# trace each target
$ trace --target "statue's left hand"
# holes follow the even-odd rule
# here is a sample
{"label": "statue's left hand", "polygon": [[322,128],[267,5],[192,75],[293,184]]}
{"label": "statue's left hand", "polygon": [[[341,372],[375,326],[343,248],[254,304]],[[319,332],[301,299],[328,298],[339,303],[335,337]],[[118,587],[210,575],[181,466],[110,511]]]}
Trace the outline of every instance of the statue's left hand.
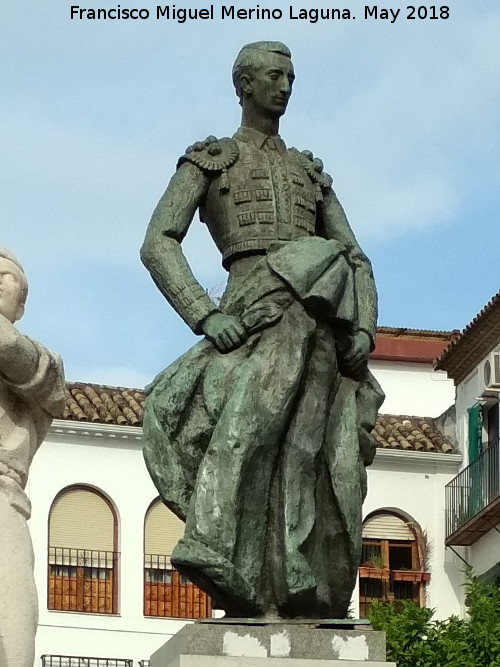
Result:
{"label": "statue's left hand", "polygon": [[342,356],[342,362],[343,372],[354,379],[360,378],[364,373],[367,367],[371,344],[370,339],[367,333],[363,331],[360,331],[353,336],[351,346]]}

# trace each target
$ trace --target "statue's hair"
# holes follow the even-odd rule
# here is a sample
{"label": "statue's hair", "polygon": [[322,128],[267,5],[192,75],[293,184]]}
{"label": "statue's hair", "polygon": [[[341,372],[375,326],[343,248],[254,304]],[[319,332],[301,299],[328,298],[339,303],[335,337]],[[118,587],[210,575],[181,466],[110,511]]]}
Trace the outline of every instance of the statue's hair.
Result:
{"label": "statue's hair", "polygon": [[5,248],[0,246],[0,258],[6,259],[16,266],[19,270],[22,276],[23,282],[23,287],[21,295],[21,305],[25,305],[28,294],[28,283],[26,275],[22,266],[18,259],[8,250]]}
{"label": "statue's hair", "polygon": [[261,51],[280,54],[291,59],[291,53],[288,47],[284,44],[280,42],[270,41],[261,41],[248,44],[242,47],[234,63],[232,70],[232,80],[241,105],[243,96],[241,86],[241,79],[242,75],[246,74],[251,76],[257,67],[256,62],[256,55]]}

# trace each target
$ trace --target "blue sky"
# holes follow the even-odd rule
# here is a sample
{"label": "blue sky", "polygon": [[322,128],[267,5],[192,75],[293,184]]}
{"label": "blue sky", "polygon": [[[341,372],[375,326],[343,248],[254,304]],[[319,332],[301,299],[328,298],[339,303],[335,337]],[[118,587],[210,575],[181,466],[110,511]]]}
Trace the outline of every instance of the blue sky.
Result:
{"label": "blue sky", "polygon": [[[361,2],[346,3],[356,20],[311,22],[286,19],[289,3],[261,1],[259,6],[283,8],[283,20],[203,21],[198,22],[70,20],[70,0],[18,1],[2,3],[0,10],[1,103],[0,110],[0,244],[10,248],[23,262],[31,284],[28,308],[19,328],[62,354],[69,380],[140,387],[193,343],[195,338],[159,294],[137,257],[148,220],[186,146],[209,135],[230,136],[239,125],[239,107],[229,78],[233,60],[242,44],[261,39],[278,39],[290,46],[298,79],[280,132],[288,145],[310,150],[323,160],[360,243],[371,258],[378,283],[381,325],[436,329],[463,328],[500,287],[499,231],[500,203],[500,4],[495,0],[453,0],[449,20],[406,20],[406,2],[383,5],[402,10],[397,22],[364,20]],[[195,219],[184,246],[201,284],[218,292],[225,275],[207,231]],[[92,7],[116,8],[117,3],[96,0]],[[148,0],[120,6],[155,8]],[[203,7],[207,4],[176,2],[177,7]],[[314,7],[336,6],[320,1]]]}

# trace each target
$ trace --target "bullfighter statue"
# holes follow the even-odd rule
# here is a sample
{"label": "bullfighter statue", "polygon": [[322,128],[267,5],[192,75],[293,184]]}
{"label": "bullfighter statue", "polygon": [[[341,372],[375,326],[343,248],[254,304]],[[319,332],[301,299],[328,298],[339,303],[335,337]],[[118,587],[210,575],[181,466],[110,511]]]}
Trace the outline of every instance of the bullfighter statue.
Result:
{"label": "bullfighter statue", "polygon": [[[280,42],[256,42],[242,47],[231,73],[242,110],[241,126],[231,138],[209,137],[188,147],[153,214],[140,255],[161,293],[195,333],[206,337],[159,375],[147,389],[143,450],[147,466],[165,504],[186,523],[185,533],[171,554],[173,566],[208,593],[232,617],[344,618],[348,611],[361,553],[361,506],[366,493],[366,469],[376,452],[371,432],[384,395],[366,365],[375,340],[377,300],[371,265],[357,242],[321,161],[310,152],[287,147],[277,132],[292,91],[295,76],[289,49]],[[180,246],[197,210],[219,250],[230,277],[219,305],[214,302],[193,276]]]}

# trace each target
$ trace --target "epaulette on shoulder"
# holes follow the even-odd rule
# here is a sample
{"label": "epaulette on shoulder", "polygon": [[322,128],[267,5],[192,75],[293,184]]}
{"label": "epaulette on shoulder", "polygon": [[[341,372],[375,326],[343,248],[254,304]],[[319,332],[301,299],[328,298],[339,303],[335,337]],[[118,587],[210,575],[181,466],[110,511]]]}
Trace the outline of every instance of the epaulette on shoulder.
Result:
{"label": "epaulette on shoulder", "polygon": [[290,148],[290,152],[294,154],[300,161],[302,165],[316,187],[316,197],[317,201],[322,201],[322,191],[331,187],[333,183],[333,179],[328,173],[324,172],[324,166],[322,160],[314,157],[312,152],[308,150],[305,150],[301,152],[294,148]]}
{"label": "epaulette on shoulder", "polygon": [[239,156],[239,150],[236,141],[230,138],[224,138],[218,139],[212,135],[203,141],[196,142],[187,148],[184,155],[178,160],[177,169],[185,162],[188,161],[194,164],[204,171],[213,172],[224,172],[235,163]]}

